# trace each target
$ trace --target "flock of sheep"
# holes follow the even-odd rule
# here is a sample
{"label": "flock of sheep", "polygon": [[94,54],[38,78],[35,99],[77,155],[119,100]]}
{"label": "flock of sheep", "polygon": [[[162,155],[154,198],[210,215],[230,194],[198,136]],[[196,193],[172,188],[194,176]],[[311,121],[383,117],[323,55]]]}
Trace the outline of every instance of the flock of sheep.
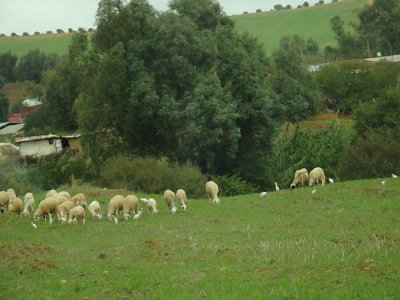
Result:
{"label": "flock of sheep", "polygon": [[[93,201],[88,205],[86,201],[86,197],[83,193],[79,193],[72,197],[69,192],[65,191],[58,192],[54,189],[47,192],[45,199],[41,201],[35,210],[35,201],[32,193],[27,193],[24,197],[24,201],[17,197],[13,189],[9,189],[6,191],[0,191],[0,209],[4,212],[8,211],[27,216],[33,215],[34,221],[42,217],[51,224],[53,221],[52,213],[57,216],[57,221],[63,223],[67,222],[77,225],[78,221],[85,225],[85,215],[87,210],[93,218],[102,219],[102,214],[100,204],[97,200]],[[139,202],[136,195],[129,195],[125,197],[116,194],[109,202],[107,216],[108,220],[113,221],[118,225],[118,213],[122,211],[125,221],[131,217],[134,219],[139,219],[142,213],[142,209],[139,209]],[[186,193],[183,189],[178,189],[176,193],[170,190],[166,190],[163,195],[166,204],[169,211],[174,214],[178,211],[175,202],[176,199],[184,212],[188,207],[188,203]],[[208,181],[205,188],[210,200],[215,204],[219,204],[220,201],[218,197],[219,189],[217,184],[212,181]],[[149,212],[153,214],[158,212],[156,200],[152,198],[140,198],[147,205]],[[37,227],[32,221],[32,226]]]}
{"label": "flock of sheep", "polygon": [[[79,220],[84,225],[86,210],[94,218],[102,219],[102,214],[100,204],[97,200],[93,201],[88,205],[86,201],[86,197],[83,193],[79,193],[72,197],[69,192],[65,191],[58,192],[54,189],[47,192],[45,199],[41,201],[35,210],[35,201],[32,193],[27,193],[24,197],[23,201],[17,197],[13,189],[9,189],[6,191],[0,191],[0,208],[3,212],[7,211],[29,216],[33,214],[33,218],[37,220],[42,216],[47,222],[47,217],[50,224],[53,222],[52,214],[57,215],[57,221],[63,223],[67,222],[77,224]],[[139,202],[136,195],[129,195],[125,197],[120,195],[116,195],[109,201],[107,215],[108,220],[118,223],[118,213],[122,212],[124,220],[128,220],[130,216],[134,219],[139,219],[142,213],[142,209],[139,209]],[[310,186],[321,183],[323,186],[325,183],[325,176],[324,171],[318,167],[313,169],[310,173],[304,168],[296,171],[293,181],[289,188],[294,188],[299,185],[303,186],[308,181]],[[172,190],[166,190],[163,195],[168,210],[173,214],[177,212],[175,201],[176,199],[181,208],[184,212],[188,207],[188,203],[186,193],[183,189],[178,189],[175,194]],[[219,205],[220,201],[218,197],[219,191],[218,185],[214,181],[210,181],[205,184],[205,189],[211,202],[215,204]],[[153,214],[158,212],[156,200],[152,198],[141,198],[141,200],[146,203],[149,212]],[[276,191],[280,189],[275,182]],[[36,226],[32,221],[32,226]]]}

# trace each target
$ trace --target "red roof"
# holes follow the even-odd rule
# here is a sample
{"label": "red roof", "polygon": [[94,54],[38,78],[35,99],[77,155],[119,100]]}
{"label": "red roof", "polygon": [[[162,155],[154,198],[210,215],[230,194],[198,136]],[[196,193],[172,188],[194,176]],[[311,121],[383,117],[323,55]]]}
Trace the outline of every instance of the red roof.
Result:
{"label": "red roof", "polygon": [[21,114],[17,113],[15,114],[8,114],[8,121],[14,123],[22,123],[22,118]]}

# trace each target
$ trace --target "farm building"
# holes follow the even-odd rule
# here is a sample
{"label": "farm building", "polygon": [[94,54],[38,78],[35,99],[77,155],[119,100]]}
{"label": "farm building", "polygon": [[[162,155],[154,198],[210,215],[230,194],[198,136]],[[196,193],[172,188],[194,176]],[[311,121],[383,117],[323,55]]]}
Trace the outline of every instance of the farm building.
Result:
{"label": "farm building", "polygon": [[9,143],[14,141],[16,135],[22,135],[22,131],[24,126],[24,124],[18,123],[6,122],[4,123],[0,123],[0,141]]}
{"label": "farm building", "polygon": [[69,149],[80,151],[79,135],[63,136],[50,134],[48,135],[34,136],[21,138],[17,138],[16,142],[19,146],[21,153],[21,155],[34,158],[57,154],[61,154],[64,150]]}

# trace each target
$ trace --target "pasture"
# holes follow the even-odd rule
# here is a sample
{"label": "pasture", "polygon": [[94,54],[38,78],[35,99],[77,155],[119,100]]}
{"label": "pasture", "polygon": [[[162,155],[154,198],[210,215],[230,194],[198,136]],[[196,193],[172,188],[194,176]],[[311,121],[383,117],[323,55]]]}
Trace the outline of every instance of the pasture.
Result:
{"label": "pasture", "polygon": [[[307,187],[290,190],[271,191],[264,197],[254,194],[226,197],[222,193],[220,206],[213,205],[206,199],[190,199],[187,212],[178,211],[175,215],[168,213],[161,195],[136,195],[156,198],[160,213],[151,215],[145,210],[140,220],[124,221],[120,215],[118,225],[105,219],[95,220],[88,216],[85,225],[49,224],[41,220],[36,222],[37,230],[32,227],[30,218],[7,214],[0,215],[0,250],[1,264],[0,299],[201,299],[398,299],[400,292],[400,179],[389,178],[383,187],[381,179],[341,182],[316,187],[317,193],[311,194],[313,188]],[[127,195],[128,192],[83,187],[74,189],[65,188],[73,194],[81,192],[87,194],[89,204],[93,199],[100,202],[105,214],[108,201],[115,194]],[[35,194],[36,205],[44,198],[44,193]],[[140,201],[140,206],[145,208],[144,203]]]}

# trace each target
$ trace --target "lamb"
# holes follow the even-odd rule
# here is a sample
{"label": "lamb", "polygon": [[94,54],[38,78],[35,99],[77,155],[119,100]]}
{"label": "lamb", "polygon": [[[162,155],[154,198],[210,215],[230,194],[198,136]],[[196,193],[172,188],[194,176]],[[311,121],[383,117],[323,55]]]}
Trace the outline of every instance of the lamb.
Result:
{"label": "lamb", "polygon": [[86,196],[82,193],[80,193],[71,198],[71,201],[77,206],[82,206],[86,205],[87,206],[86,200]]}
{"label": "lamb", "polygon": [[110,200],[108,210],[107,216],[110,221],[112,220],[112,217],[117,215],[119,210],[123,209],[123,204],[125,199],[124,197],[120,195],[116,195]]}
{"label": "lamb", "polygon": [[218,185],[214,182],[212,181],[208,181],[206,184],[206,191],[211,202],[212,199],[212,203],[219,205],[220,201],[220,200],[218,197],[219,189]]}
{"label": "lamb", "polygon": [[169,210],[173,213],[177,212],[176,211],[175,200],[175,193],[173,191],[169,190],[165,190],[163,197]]}
{"label": "lamb", "polygon": [[310,173],[309,186],[311,186],[315,184],[315,181],[318,185],[319,183],[320,180],[322,184],[322,187],[325,183],[325,177],[323,169],[319,167],[315,167]]}
{"label": "lamb", "polygon": [[12,203],[9,204],[9,212],[14,212],[18,214],[21,214],[23,210],[23,201],[19,198],[15,198]]}
{"label": "lamb", "polygon": [[128,220],[131,211],[134,211],[136,215],[138,212],[138,198],[134,195],[129,195],[124,199],[123,204],[123,213],[125,220]]}
{"label": "lamb", "polygon": [[88,207],[89,211],[92,215],[93,218],[96,217],[100,219],[102,218],[101,209],[99,202],[95,200],[90,203]]}
{"label": "lamb", "polygon": [[186,193],[183,189],[178,189],[176,193],[176,197],[180,204],[183,211],[184,210],[185,212],[186,208],[187,210],[188,204]]}
{"label": "lamb", "polygon": [[5,191],[0,191],[0,209],[1,207],[2,211],[6,211],[8,210],[9,200],[9,194]]}
{"label": "lamb", "polygon": [[71,209],[75,207],[74,203],[72,201],[68,200],[62,203],[57,206],[56,211],[58,217],[58,221],[60,221],[65,222],[67,219],[67,217]]}
{"label": "lamb", "polygon": [[307,182],[309,180],[309,176],[308,172],[306,168],[302,168],[302,169],[296,171],[294,177],[294,179],[291,185],[290,186],[291,189],[295,188],[297,186],[300,182],[302,187],[306,181]]}
{"label": "lamb", "polygon": [[56,211],[57,206],[60,204],[58,199],[54,197],[50,197],[45,199],[40,202],[38,207],[33,216],[35,220],[38,220],[41,216],[50,215],[51,213],[55,213]]}
{"label": "lamb", "polygon": [[85,211],[83,207],[78,205],[70,210],[69,212],[69,216],[68,221],[70,223],[74,222],[75,226],[76,224],[77,226],[78,220],[81,220],[82,224],[85,224]]}
{"label": "lamb", "polygon": [[141,198],[141,200],[145,202],[147,205],[150,213],[155,214],[153,213],[158,213],[158,211],[156,207],[157,204],[155,199],[151,198],[147,199],[145,198]]}
{"label": "lamb", "polygon": [[23,214],[25,215],[29,215],[31,211],[33,213],[35,209],[35,203],[34,198],[32,193],[26,193],[26,194],[24,197],[24,207]]}

